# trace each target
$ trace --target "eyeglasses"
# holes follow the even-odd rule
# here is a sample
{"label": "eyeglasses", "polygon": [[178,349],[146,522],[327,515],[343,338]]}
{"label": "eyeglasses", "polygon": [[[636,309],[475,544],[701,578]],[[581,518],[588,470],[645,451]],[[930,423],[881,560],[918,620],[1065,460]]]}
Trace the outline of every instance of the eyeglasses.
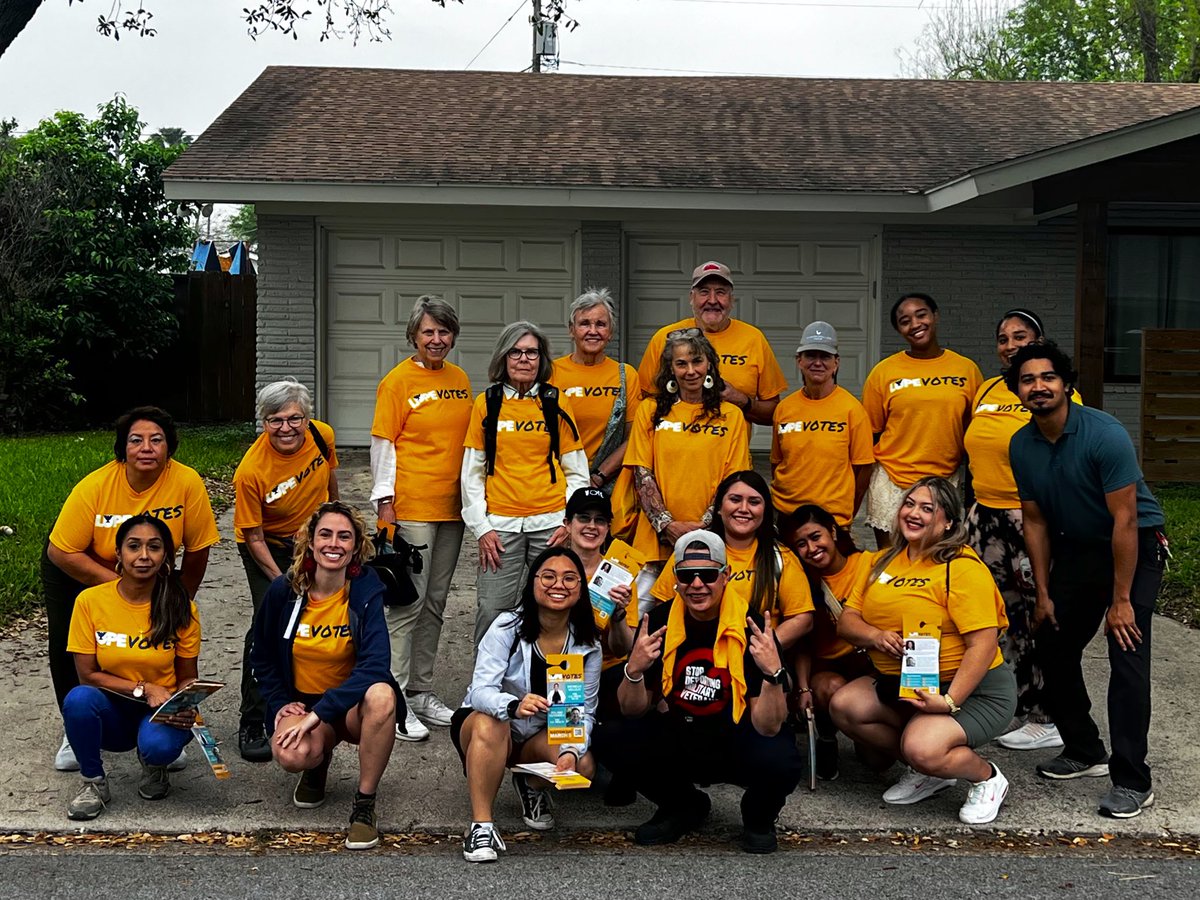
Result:
{"label": "eyeglasses", "polygon": [[577,574],[572,572],[563,573],[561,576],[550,570],[544,570],[538,573],[538,580],[544,587],[548,588],[552,587],[556,584],[561,583],[564,588],[571,589],[577,588],[580,584],[581,580]]}
{"label": "eyeglasses", "polygon": [[300,428],[306,420],[306,417],[302,415],[293,415],[288,417],[270,417],[264,420],[265,426],[273,430],[280,430],[285,424],[294,429]]}
{"label": "eyeglasses", "polygon": [[688,327],[671,331],[666,336],[666,340],[693,339],[699,337],[703,334],[702,330],[697,327]]}
{"label": "eyeglasses", "polygon": [[540,348],[532,348],[524,349],[515,347],[507,351],[506,355],[509,360],[514,362],[519,361],[523,358],[531,360],[537,360],[540,356]]}
{"label": "eyeglasses", "polygon": [[600,514],[593,515],[583,514],[576,514],[573,518],[577,523],[585,525],[592,524],[602,525],[607,525],[611,522],[609,518]]}
{"label": "eyeglasses", "polygon": [[679,584],[690,585],[697,577],[705,584],[713,584],[724,571],[724,567],[683,567],[677,566],[674,571]]}

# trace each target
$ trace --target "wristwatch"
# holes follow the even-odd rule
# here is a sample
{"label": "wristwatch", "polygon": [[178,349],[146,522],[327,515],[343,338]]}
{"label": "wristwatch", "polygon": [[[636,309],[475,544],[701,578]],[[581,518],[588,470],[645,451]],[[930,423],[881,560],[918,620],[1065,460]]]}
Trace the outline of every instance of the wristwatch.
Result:
{"label": "wristwatch", "polygon": [[783,684],[786,679],[787,675],[786,667],[782,666],[772,674],[764,674],[762,679],[774,685],[778,685]]}
{"label": "wristwatch", "polygon": [[515,719],[518,717],[519,701],[515,699],[507,703],[507,714],[510,719]]}
{"label": "wristwatch", "polygon": [[134,699],[141,700],[145,697],[145,681],[138,681],[131,693],[131,695]]}

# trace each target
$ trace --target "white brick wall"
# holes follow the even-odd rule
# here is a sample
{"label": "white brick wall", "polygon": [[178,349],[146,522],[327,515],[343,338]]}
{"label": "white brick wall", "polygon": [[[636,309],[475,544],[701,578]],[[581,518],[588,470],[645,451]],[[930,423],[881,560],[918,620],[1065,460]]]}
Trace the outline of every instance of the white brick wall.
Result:
{"label": "white brick wall", "polygon": [[313,217],[260,215],[258,219],[259,250],[257,316],[257,364],[256,381],[258,387],[286,376],[292,376],[308,386],[316,398],[322,387],[316,383],[316,265],[315,226]]}
{"label": "white brick wall", "polygon": [[1104,391],[1104,410],[1119,420],[1127,429],[1140,453],[1141,399],[1141,389],[1139,384],[1106,384]]}
{"label": "white brick wall", "polygon": [[1025,307],[1037,312],[1044,322],[1048,336],[1069,352],[1073,352],[1075,269],[1075,239],[1072,227],[1053,226],[1005,227],[956,227],[886,226],[883,233],[882,260],[882,306],[881,351],[885,356],[906,346],[891,326],[888,316],[892,304],[904,290],[930,294],[939,304],[941,344],[976,360],[986,376],[999,371],[995,348],[995,326],[999,316],[1011,307]]}

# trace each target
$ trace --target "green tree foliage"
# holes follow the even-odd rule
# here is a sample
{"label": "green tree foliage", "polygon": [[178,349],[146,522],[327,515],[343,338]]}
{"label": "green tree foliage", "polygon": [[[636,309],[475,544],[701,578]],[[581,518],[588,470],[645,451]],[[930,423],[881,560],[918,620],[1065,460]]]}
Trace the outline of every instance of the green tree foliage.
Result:
{"label": "green tree foliage", "polygon": [[1142,81],[1200,82],[1200,0],[1026,0],[1017,4],[993,0],[957,0],[935,10],[913,49],[900,51],[902,70],[912,77],[1001,80]]}
{"label": "green tree foliage", "polygon": [[76,113],[60,112],[20,138],[0,128],[0,426],[7,430],[46,426],[60,420],[117,363],[153,357],[176,337],[171,273],[186,271],[189,234],[185,216],[164,198],[161,173],[183,151],[183,146],[167,147],[139,138],[143,128],[136,111],[118,97],[101,107],[94,121]]}
{"label": "green tree foliage", "polygon": [[257,244],[257,225],[256,214],[254,205],[242,205],[228,221],[227,230],[230,236],[237,240],[252,245]]}
{"label": "green tree foliage", "polygon": [[193,136],[187,134],[183,128],[175,127],[162,127],[149,136],[149,140],[163,147],[173,147],[179,145],[186,147],[194,140]]}

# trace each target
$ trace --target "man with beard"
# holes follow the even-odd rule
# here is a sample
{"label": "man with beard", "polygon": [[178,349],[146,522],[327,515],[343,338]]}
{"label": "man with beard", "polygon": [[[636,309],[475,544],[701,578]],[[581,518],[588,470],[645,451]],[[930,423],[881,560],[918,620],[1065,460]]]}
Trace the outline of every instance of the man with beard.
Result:
{"label": "man with beard", "polygon": [[[1069,357],[1052,343],[1026,345],[1017,352],[1005,377],[1009,388],[1032,413],[1032,419],[1010,440],[1010,458],[1021,502],[1027,547],[1036,583],[1037,607],[1033,618],[1037,655],[1043,668],[1049,710],[1065,742],[1061,755],[1036,767],[1039,775],[1052,780],[1111,776],[1112,788],[1099,802],[1101,815],[1131,819],[1154,802],[1150,769],[1146,761],[1151,708],[1150,673],[1152,619],[1167,552],[1163,511],[1145,484],[1130,437],[1118,420],[1098,410],[1069,402],[1076,379]],[[1103,620],[1107,639],[1110,674],[1108,708],[1112,754],[1110,760],[1090,711],[1090,701],[1082,670],[1082,653]]]}

